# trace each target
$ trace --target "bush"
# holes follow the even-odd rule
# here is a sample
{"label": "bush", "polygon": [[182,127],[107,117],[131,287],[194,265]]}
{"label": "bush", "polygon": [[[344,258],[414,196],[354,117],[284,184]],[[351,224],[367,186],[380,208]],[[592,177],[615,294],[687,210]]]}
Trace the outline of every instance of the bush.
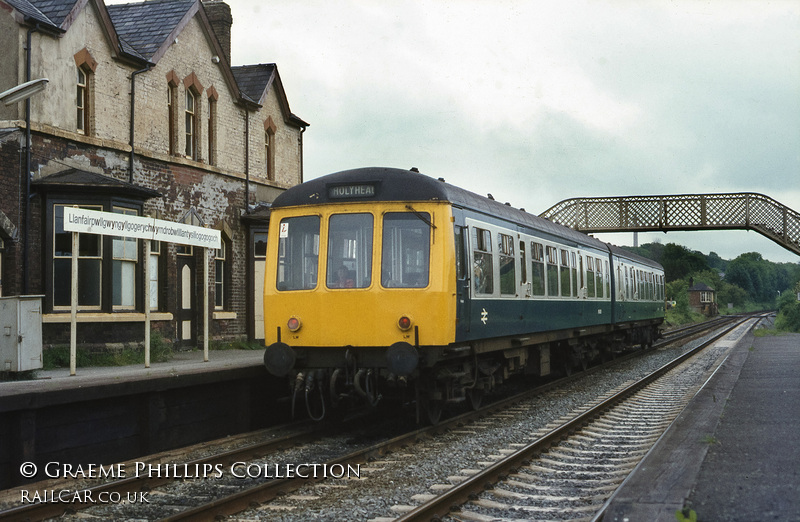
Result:
{"label": "bush", "polygon": [[[775,323],[776,330],[800,333],[800,301],[797,300],[797,293],[787,291],[782,294],[778,300],[778,312]],[[799,283],[795,288],[796,291],[800,285]]]}

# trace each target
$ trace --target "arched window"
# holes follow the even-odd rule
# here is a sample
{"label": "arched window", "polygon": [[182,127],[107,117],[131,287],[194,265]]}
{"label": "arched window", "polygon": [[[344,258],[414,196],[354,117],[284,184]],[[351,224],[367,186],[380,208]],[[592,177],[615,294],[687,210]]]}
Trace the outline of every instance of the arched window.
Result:
{"label": "arched window", "polygon": [[207,121],[208,153],[207,151],[208,163],[211,165],[216,165],[217,161],[217,134],[216,130],[217,124],[217,106],[218,94],[213,86],[208,89],[208,116]]}
{"label": "arched window", "polygon": [[167,81],[167,105],[168,127],[168,150],[170,155],[178,155],[178,129],[177,125],[178,113],[178,89],[179,81],[175,71],[171,71],[166,75]]}
{"label": "arched window", "polygon": [[74,55],[74,59],[76,66],[76,128],[77,132],[88,136],[93,134],[92,124],[93,120],[94,91],[93,87],[94,73],[97,67],[97,63],[93,58],[86,47]]}
{"label": "arched window", "polygon": [[202,105],[200,102],[200,96],[204,89],[194,72],[193,72],[183,80],[186,94],[185,113],[185,156],[193,160],[201,161],[200,145],[202,144],[201,137],[201,129]]}
{"label": "arched window", "polygon": [[195,107],[196,103],[195,94],[189,89],[187,89],[186,94],[185,125],[185,135],[186,139],[185,148],[185,152],[186,156],[192,159],[197,159],[196,132],[197,119],[195,113]]}
{"label": "arched window", "polygon": [[273,181],[276,179],[275,172],[275,153],[276,143],[275,136],[277,128],[270,115],[264,123],[265,133],[265,154],[264,158],[265,164],[265,175],[268,180]]}

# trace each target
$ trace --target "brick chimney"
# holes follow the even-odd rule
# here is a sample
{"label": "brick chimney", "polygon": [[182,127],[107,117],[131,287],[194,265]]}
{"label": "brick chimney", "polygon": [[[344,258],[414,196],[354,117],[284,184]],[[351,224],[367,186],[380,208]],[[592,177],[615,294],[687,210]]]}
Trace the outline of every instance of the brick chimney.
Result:
{"label": "brick chimney", "polygon": [[229,65],[231,64],[231,31],[233,20],[230,6],[222,0],[203,0],[202,3],[208,18],[226,57]]}

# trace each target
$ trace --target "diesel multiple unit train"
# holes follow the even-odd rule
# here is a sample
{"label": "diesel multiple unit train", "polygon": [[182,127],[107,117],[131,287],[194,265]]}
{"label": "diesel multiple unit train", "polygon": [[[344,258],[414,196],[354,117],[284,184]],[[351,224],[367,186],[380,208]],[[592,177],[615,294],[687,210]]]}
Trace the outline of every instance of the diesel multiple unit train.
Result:
{"label": "diesel multiple unit train", "polygon": [[387,168],[362,168],[335,173],[301,184],[282,193],[272,204],[264,293],[265,365],[270,374],[291,379],[295,401],[302,401],[312,418],[321,418],[329,408],[357,398],[373,405],[398,389],[416,400],[418,414],[435,423],[447,402],[468,401],[476,408],[485,393],[514,373],[543,376],[584,366],[594,358],[612,355],[632,345],[650,345],[657,338],[664,315],[664,272],[659,264],[560,225],[417,172]]}

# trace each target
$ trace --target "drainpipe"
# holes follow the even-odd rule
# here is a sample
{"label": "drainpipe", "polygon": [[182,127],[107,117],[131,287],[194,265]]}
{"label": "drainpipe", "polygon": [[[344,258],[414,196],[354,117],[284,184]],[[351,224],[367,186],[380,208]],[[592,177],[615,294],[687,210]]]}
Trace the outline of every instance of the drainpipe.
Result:
{"label": "drainpipe", "polygon": [[245,122],[246,126],[245,133],[245,174],[246,178],[245,193],[245,212],[246,214],[250,212],[249,206],[250,192],[250,183],[249,160],[249,111],[245,105]]}
{"label": "drainpipe", "polygon": [[300,140],[300,183],[304,183],[304,164],[303,139],[303,135],[307,128],[306,126],[301,127]]}
{"label": "drainpipe", "polygon": [[[31,102],[29,97],[25,102],[26,149],[25,168],[25,182],[26,186],[25,193],[25,219],[23,239],[24,245],[23,253],[22,294],[26,296],[29,292],[28,278],[29,270],[29,229],[31,221],[31,146],[32,142],[31,131]],[[31,61],[32,33],[39,31],[39,23],[27,30],[26,47],[26,82],[31,80]]]}
{"label": "drainpipe", "polygon": [[133,185],[134,179],[134,159],[135,155],[134,150],[134,140],[135,104],[135,79],[137,75],[150,70],[153,64],[148,64],[145,68],[135,71],[131,75],[131,88],[130,119],[130,130],[129,134],[130,138],[129,142],[131,147],[129,161],[129,182]]}

